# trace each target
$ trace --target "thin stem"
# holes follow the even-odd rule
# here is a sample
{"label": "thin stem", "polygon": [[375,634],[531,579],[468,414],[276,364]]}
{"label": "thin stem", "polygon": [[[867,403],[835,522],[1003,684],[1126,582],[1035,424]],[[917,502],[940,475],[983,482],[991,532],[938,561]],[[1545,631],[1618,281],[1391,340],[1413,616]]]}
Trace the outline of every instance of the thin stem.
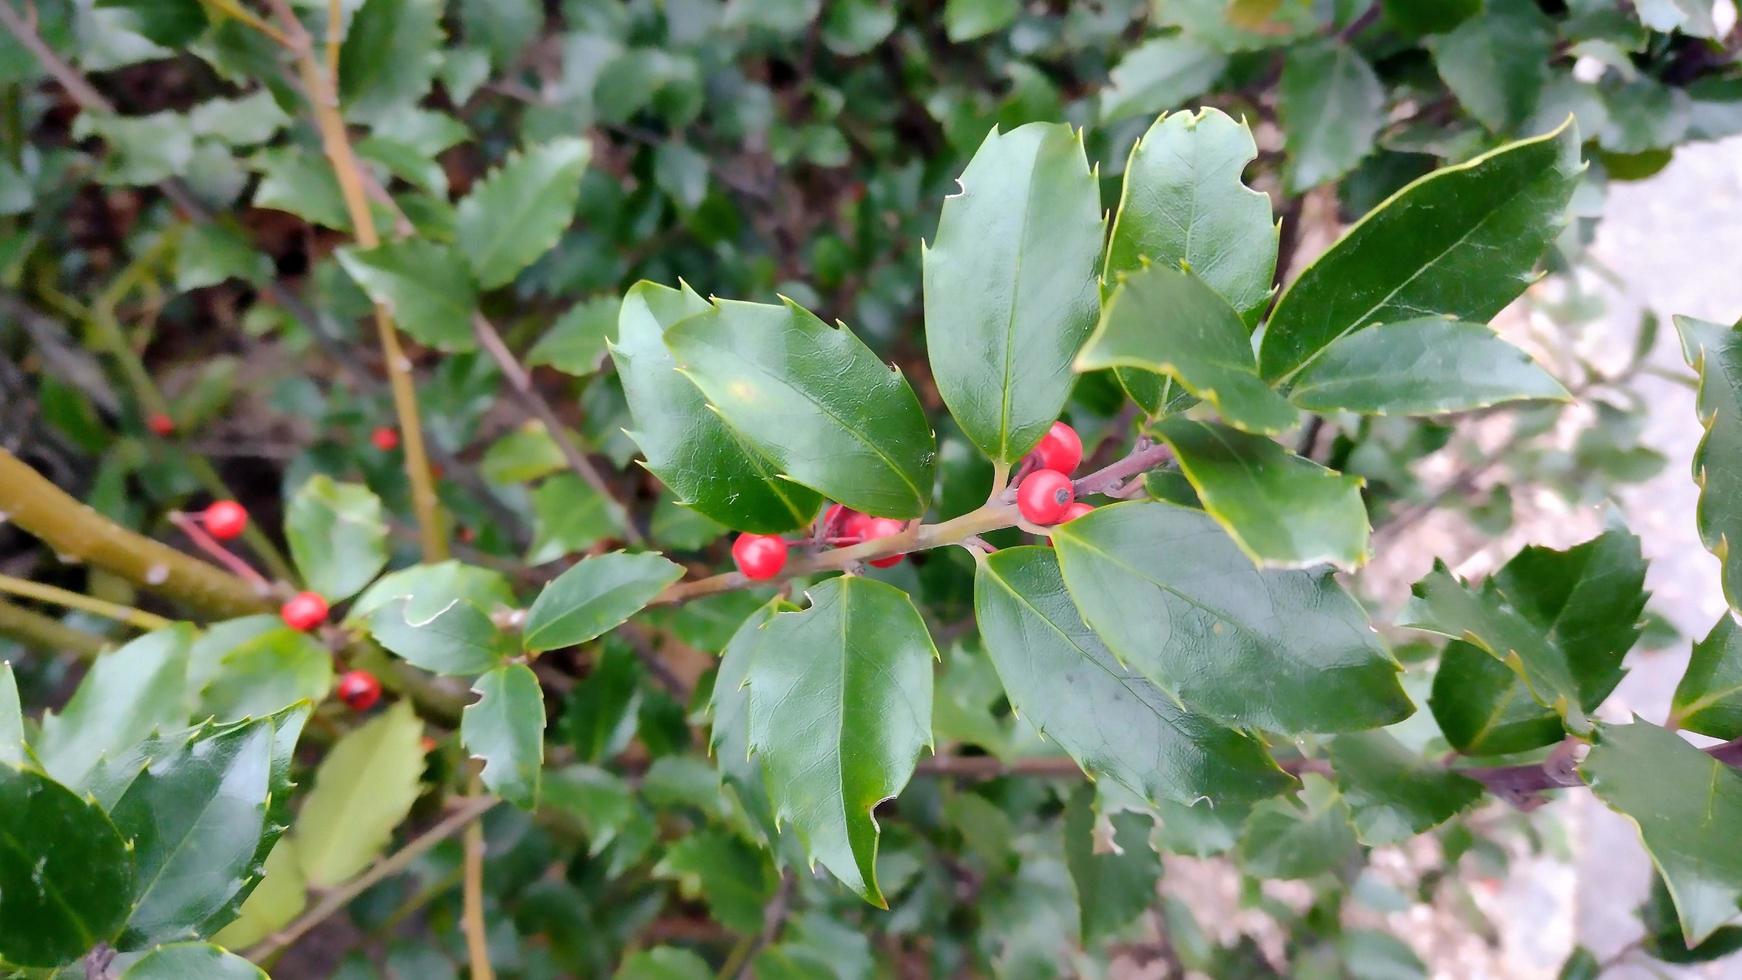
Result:
{"label": "thin stem", "polygon": [[285,37],[272,25],[244,7],[235,0],[202,0],[212,7],[281,44],[287,43]]}
{"label": "thin stem", "polygon": [[6,593],[87,612],[149,631],[163,628],[173,624],[172,620],[136,608],[113,603],[57,587],[7,575],[0,574],[0,592]]}
{"label": "thin stem", "polygon": [[447,838],[469,826],[500,801],[490,797],[469,797],[450,814],[400,850],[378,861],[357,877],[328,893],[315,907],[291,924],[250,949],[246,955],[248,959],[258,962],[278,952],[347,906],[355,897],[382,880],[407,869],[413,862]]}
{"label": "thin stem", "polygon": [[[466,830],[464,840],[462,925],[467,945],[471,980],[493,980],[494,975],[489,956],[487,930],[484,917],[483,870],[485,851],[485,842],[481,822],[473,822]],[[475,800],[482,798],[481,781],[476,773],[470,778],[469,799]]]}
{"label": "thin stem", "polygon": [[170,521],[183,531],[196,546],[237,575],[252,583],[263,593],[271,591],[271,584],[243,560],[231,552],[209,534],[196,519],[180,512],[172,512],[169,516]]}
{"label": "thin stem", "polygon": [[101,636],[68,626],[58,620],[22,606],[0,600],[0,633],[11,637],[27,646],[49,654],[71,652],[87,659],[95,656],[110,645],[108,640]]}

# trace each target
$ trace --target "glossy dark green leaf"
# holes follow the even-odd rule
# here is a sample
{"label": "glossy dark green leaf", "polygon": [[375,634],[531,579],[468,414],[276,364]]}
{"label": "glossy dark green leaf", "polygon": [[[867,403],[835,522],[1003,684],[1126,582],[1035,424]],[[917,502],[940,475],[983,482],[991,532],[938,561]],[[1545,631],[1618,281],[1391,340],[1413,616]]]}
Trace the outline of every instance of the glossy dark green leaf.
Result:
{"label": "glossy dark green leaf", "polygon": [[1299,800],[1281,799],[1266,801],[1255,807],[1241,835],[1237,854],[1243,870],[1265,878],[1304,879],[1334,870],[1358,853],[1358,844],[1351,821],[1351,810],[1332,783],[1311,773],[1303,778],[1304,788]]}
{"label": "glossy dark green leaf", "polygon": [[1503,146],[1467,162],[1437,171],[1407,185],[1351,227],[1338,242],[1300,273],[1279,300],[1268,323],[1260,354],[1261,373],[1270,380],[1289,378],[1335,340],[1363,327],[1436,315],[1484,323],[1527,288],[1534,264],[1565,223],[1567,205],[1582,170],[1577,129],[1571,123],[1548,135]]}
{"label": "glossy dark green leaf", "polygon": [[194,938],[199,925],[232,901],[254,871],[253,863],[264,833],[275,729],[270,719],[196,731],[167,754],[151,760],[110,812],[118,830],[131,841],[137,868],[134,905],[119,945],[127,950]]}
{"label": "glossy dark green leaf", "polygon": [[656,554],[615,552],[583,559],[546,585],[527,612],[521,638],[527,650],[542,651],[575,645],[594,639],[630,618],[667,586],[683,576],[684,568]]}
{"label": "glossy dark green leaf", "polygon": [[1217,520],[1254,563],[1269,567],[1299,568],[1328,563],[1352,570],[1364,564],[1369,557],[1369,522],[1361,494],[1362,478],[1340,474],[1293,454],[1269,438],[1247,434],[1225,426],[1178,417],[1162,421],[1154,432],[1172,448],[1180,468],[1191,484],[1205,512]]}
{"label": "glossy dark green leaf", "polygon": [[1289,193],[1296,194],[1345,175],[1373,150],[1375,137],[1384,121],[1385,91],[1369,63],[1350,46],[1337,39],[1290,48],[1286,55],[1278,92],[1277,111],[1284,134],[1284,146],[1288,155],[1284,168],[1284,184]]}
{"label": "glossy dark green leaf", "polygon": [[544,750],[545,713],[542,689],[531,668],[519,662],[497,667],[477,678],[472,690],[480,698],[464,709],[460,730],[461,743],[472,757],[483,760],[482,780],[487,790],[522,808],[532,809],[538,802]]}
{"label": "glossy dark green leaf", "polygon": [[1368,732],[1337,736],[1330,744],[1330,757],[1337,783],[1351,810],[1357,839],[1370,846],[1400,842],[1421,834],[1476,803],[1485,793],[1482,784],[1454,772],[1405,748],[1396,738],[1386,732]]}
{"label": "glossy dark green leaf", "polygon": [[1121,664],[1085,624],[1073,603],[1052,551],[1041,547],[1019,547],[1000,550],[979,564],[976,574],[976,614],[986,647],[1016,713],[1065,750],[1090,775],[1109,777],[1145,800],[1234,808],[1281,791],[1291,783],[1257,740],[1196,715],[1138,673]]}
{"label": "glossy dark green leaf", "polygon": [[662,338],[666,329],[683,318],[709,310],[709,304],[684,285],[680,291],[645,281],[635,284],[625,296],[619,317],[617,337],[610,350],[637,428],[631,435],[646,457],[645,465],[688,507],[728,526],[757,533],[773,533],[792,529],[811,520],[820,506],[820,497],[813,491],[776,477],[778,470],[707,406],[703,394],[680,373]]}
{"label": "glossy dark green leaf", "polygon": [[1093,806],[1095,792],[1091,786],[1081,786],[1072,795],[1066,809],[1064,828],[1064,858],[1076,889],[1080,918],[1079,931],[1085,945],[1116,935],[1155,904],[1162,867],[1160,856],[1148,842],[1153,820],[1148,816],[1132,812],[1120,812],[1107,816],[1104,830]]}
{"label": "glossy dark green leaf", "polygon": [[351,20],[340,52],[338,86],[347,116],[361,120],[377,120],[408,109],[428,91],[434,78],[436,50],[442,39],[441,23],[442,5],[438,0],[366,0]]}
{"label": "glossy dark green leaf", "polygon": [[131,965],[120,975],[120,980],[269,980],[266,973],[249,961],[214,944],[202,942],[181,942],[154,948]]}
{"label": "glossy dark green leaf", "polygon": [[487,614],[467,600],[456,598],[446,607],[427,617],[412,614],[410,599],[398,599],[376,609],[369,619],[370,633],[383,647],[416,666],[434,673],[458,676],[471,676],[490,670],[519,649],[516,641],[497,626]]}
{"label": "glossy dark green leaf", "polygon": [[582,138],[564,137],[511,154],[504,163],[478,182],[456,208],[457,242],[480,286],[489,290],[506,284],[553,246],[570,223],[580,194],[581,178],[591,158],[591,144]]}
{"label": "glossy dark green leaf", "polygon": [[1596,797],[1637,824],[1646,848],[1672,894],[1686,944],[1696,946],[1742,910],[1742,851],[1731,845],[1742,832],[1742,776],[1667,730],[1639,721],[1626,726],[1600,725],[1596,742],[1579,769]]}
{"label": "glossy dark green leaf", "polygon": [[264,862],[259,883],[239,906],[232,921],[212,935],[212,941],[228,948],[246,948],[287,925],[308,905],[308,894],[295,851],[294,837],[280,837]]}
{"label": "glossy dark green leaf", "polygon": [[868,902],[886,907],[875,873],[879,830],[871,811],[881,802],[898,794],[911,776],[921,749],[931,747],[933,664],[938,655],[920,615],[906,594],[882,582],[848,575],[817,583],[807,593],[810,604],[803,612],[778,613],[769,620],[748,669],[750,750],[761,758],[777,820],[791,823],[810,856]]}
{"label": "glossy dark green leaf", "polygon": [[133,893],[133,859],[123,838],[101,809],[39,772],[0,762],[0,960],[17,966],[53,968],[74,960],[99,942],[113,939],[127,917]]}
{"label": "glossy dark green leaf", "polygon": [[1128,502],[1105,507],[1054,529],[1053,537],[1070,593],[1087,622],[1123,662],[1179,696],[1187,706],[1232,725],[1260,727],[1285,733],[1353,731],[1385,725],[1405,718],[1413,709],[1399,684],[1398,667],[1378,641],[1364,611],[1324,569],[1313,571],[1258,570],[1208,515],[1162,502]]}
{"label": "glossy dark green leaf", "polygon": [[288,503],[285,519],[285,532],[292,557],[307,587],[333,601],[348,598],[370,583],[388,562],[386,522],[380,499],[362,484],[337,483],[324,474],[317,474],[304,483]]}
{"label": "glossy dark green leaf", "polygon": [[333,652],[309,634],[289,629],[273,619],[271,627],[231,648],[213,666],[210,677],[201,685],[192,718],[198,720],[209,718],[221,723],[271,715],[300,701],[319,702],[331,691],[333,672]]}
{"label": "glossy dark green leaf", "polygon": [[87,789],[88,780],[104,758],[120,755],[154,731],[185,728],[187,717],[185,702],[189,649],[196,633],[189,624],[180,624],[148,633],[97,659],[73,696],[61,711],[44,713],[39,734],[31,746],[44,769],[58,781],[74,789]]}
{"label": "glossy dark green leaf", "polygon": [[1257,433],[1278,433],[1294,424],[1298,412],[1259,376],[1247,327],[1233,307],[1193,273],[1161,265],[1152,265],[1124,277],[1108,300],[1098,325],[1074,363],[1078,372],[1114,367],[1136,368],[1172,377],[1194,395],[1213,405],[1227,423]]}
{"label": "glossy dark green leaf", "polygon": [[1398,27],[1415,34],[1441,33],[1453,28],[1482,9],[1482,0],[1381,0],[1381,7],[1387,20]]}
{"label": "glossy dark green leaf", "polygon": [[1701,489],[1696,517],[1702,541],[1720,560],[1722,588],[1733,612],[1742,611],[1742,548],[1734,548],[1731,543],[1742,539],[1742,331],[1680,315],[1673,320],[1681,337],[1684,356],[1701,378],[1696,408],[1705,433],[1694,455],[1694,479]]}
{"label": "glossy dark green leaf", "polygon": [[919,517],[930,504],[936,449],[933,436],[914,391],[900,373],[883,362],[844,325],[832,327],[790,301],[782,306],[718,300],[707,310],[672,324],[663,335],[680,369],[706,396],[709,406],[762,455],[774,463],[780,476],[867,514],[903,519]]}
{"label": "glossy dark green leaf", "polygon": [[423,728],[409,701],[401,701],[340,739],[321,762],[293,827],[301,870],[310,887],[327,888],[342,883],[364,869],[380,853],[419,795],[424,756],[421,744]]}
{"label": "glossy dark green leaf", "polygon": [[1536,703],[1523,681],[1510,667],[1473,644],[1455,640],[1445,648],[1436,672],[1428,704],[1441,731],[1452,746],[1467,755],[1505,755],[1551,745],[1561,740],[1566,733],[1558,715]]}
{"label": "glossy dark green leaf", "polygon": [[1460,104],[1488,130],[1498,133],[1516,132],[1534,115],[1550,73],[1555,41],[1554,23],[1533,4],[1498,4],[1476,17],[1468,18],[1450,32],[1433,39],[1429,46],[1438,72]]}
{"label": "glossy dark green leaf", "polygon": [[1097,274],[1105,229],[1097,182],[1087,160],[1081,134],[1065,124],[1031,123],[1006,132],[991,131],[958,180],[959,192],[945,199],[934,239],[923,255],[926,347],[937,389],[966,436],[994,461],[1012,463],[1030,450],[1058,417],[1073,384],[1068,366],[1095,322],[1098,304]]}
{"label": "glossy dark green leaf", "polygon": [[1705,940],[1691,946],[1687,943],[1679,922],[1673,898],[1662,876],[1654,875],[1647,902],[1639,909],[1639,919],[1645,930],[1642,947],[1650,956],[1665,963],[1686,964],[1707,962],[1728,956],[1742,948],[1742,925],[1725,925],[1713,931]]}
{"label": "glossy dark green leaf", "polygon": [[1690,661],[1674,693],[1670,715],[1679,728],[1726,740],[1742,737],[1742,631],[1731,616],[1727,614],[1721,617],[1704,639],[1694,644]]}
{"label": "glossy dark green leaf", "polygon": [[1568,391],[1522,351],[1500,339],[1486,326],[1430,317],[1383,325],[1349,334],[1329,344],[1293,380],[1288,397],[1297,407],[1316,412],[1344,411],[1385,415],[1422,415],[1468,411],[1507,402],[1534,399],[1569,400]]}
{"label": "glossy dark green leaf", "polygon": [[762,929],[766,906],[773,898],[780,879],[767,853],[734,834],[717,828],[707,828],[692,834],[675,843],[654,868],[655,875],[676,880],[684,896],[705,900],[712,918],[728,928],[744,934],[756,934]]}
{"label": "glossy dark green leaf", "polygon": [[765,637],[763,628],[776,613],[797,611],[797,607],[781,596],[776,596],[745,618],[723,649],[711,694],[709,707],[711,718],[709,748],[715,757],[724,781],[736,795],[765,842],[773,839],[775,828],[773,809],[764,780],[761,761],[751,755],[748,681],[753,660]]}
{"label": "glossy dark green leaf", "polygon": [[25,760],[25,737],[21,704],[11,663],[0,659],[0,764],[21,765]]}
{"label": "glossy dark green leaf", "polygon": [[335,255],[346,272],[376,302],[393,312],[398,327],[421,343],[447,351],[471,350],[475,345],[472,319],[477,307],[476,289],[466,264],[452,248],[425,239],[407,238],[364,249],[353,246],[340,249]]}
{"label": "glossy dark green leaf", "polygon": [[426,619],[437,615],[455,600],[463,600],[486,612],[493,612],[500,608],[514,608],[518,603],[505,575],[498,571],[452,560],[432,564],[422,564],[396,570],[385,574],[354,600],[347,611],[348,620],[359,621],[396,600],[404,599],[404,613],[407,618]]}

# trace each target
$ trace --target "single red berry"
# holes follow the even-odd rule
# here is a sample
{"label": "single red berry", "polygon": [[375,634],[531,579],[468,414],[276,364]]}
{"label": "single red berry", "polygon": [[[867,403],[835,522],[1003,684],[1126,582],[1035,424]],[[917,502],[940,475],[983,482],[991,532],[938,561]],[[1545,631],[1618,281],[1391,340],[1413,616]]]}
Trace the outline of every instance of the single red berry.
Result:
{"label": "single red berry", "polygon": [[788,553],[788,545],[783,539],[776,535],[740,534],[731,548],[734,561],[738,568],[747,578],[758,581],[773,578],[784,568]]}
{"label": "single red berry", "polygon": [[421,750],[426,754],[431,753],[436,747],[438,743],[431,737],[426,735],[421,738],[420,745]]}
{"label": "single red berry", "polygon": [[386,426],[378,426],[371,433],[371,442],[378,449],[384,452],[390,452],[398,448],[400,444],[400,436],[396,429]]}
{"label": "single red berry", "polygon": [[864,540],[864,527],[871,518],[864,514],[846,507],[838,503],[833,503],[826,511],[823,518],[823,527],[832,537],[859,540]]}
{"label": "single red berry", "polygon": [[295,630],[304,631],[310,630],[324,621],[329,613],[329,606],[324,597],[314,592],[305,591],[297,594],[281,606],[281,617],[285,624]]}
{"label": "single red berry", "polygon": [[476,532],[472,527],[464,526],[458,530],[458,538],[463,543],[472,543],[476,538]]}
{"label": "single red berry", "polygon": [[1049,469],[1040,469],[1024,478],[1018,489],[1017,500],[1019,511],[1026,520],[1038,525],[1050,525],[1061,521],[1074,500],[1074,492],[1070,478],[1061,472]]}
{"label": "single red berry", "polygon": [[[867,541],[888,537],[901,533],[905,526],[902,521],[890,518],[865,518],[860,526],[859,531],[862,540]],[[900,563],[904,557],[902,553],[878,559],[874,559],[869,562],[873,567],[886,568]]]}
{"label": "single red berry", "polygon": [[175,432],[175,424],[169,415],[162,413],[154,413],[148,417],[146,424],[149,431],[161,438],[167,438]]}
{"label": "single red berry", "polygon": [[335,690],[337,697],[349,707],[359,712],[368,710],[379,701],[382,691],[380,682],[372,673],[362,670],[351,670],[342,675],[338,680]]}
{"label": "single red berry", "polygon": [[1095,509],[1092,505],[1080,502],[1073,502],[1066,510],[1059,523],[1068,523],[1091,512]]}
{"label": "single red berry", "polygon": [[203,511],[202,519],[209,534],[214,538],[220,540],[231,540],[242,534],[248,523],[248,514],[245,508],[235,501],[223,500],[212,503]]}
{"label": "single red berry", "polygon": [[1032,452],[1037,457],[1040,468],[1054,470],[1067,475],[1073,473],[1082,460],[1083,447],[1079,436],[1071,426],[1061,421],[1054,423]]}

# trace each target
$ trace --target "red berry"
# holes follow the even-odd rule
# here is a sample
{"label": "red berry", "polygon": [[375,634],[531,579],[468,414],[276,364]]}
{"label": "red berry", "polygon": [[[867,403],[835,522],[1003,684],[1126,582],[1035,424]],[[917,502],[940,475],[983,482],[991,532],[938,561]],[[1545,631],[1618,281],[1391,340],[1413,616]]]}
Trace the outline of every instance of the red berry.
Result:
{"label": "red berry", "polygon": [[747,578],[758,581],[773,578],[783,569],[787,559],[788,545],[783,539],[776,535],[740,534],[732,546],[733,559],[738,568]]}
{"label": "red berry", "polygon": [[384,452],[390,452],[398,448],[400,444],[400,436],[395,428],[384,426],[378,426],[371,433],[371,442],[378,449]]}
{"label": "red berry", "polygon": [[1083,447],[1079,436],[1071,426],[1061,421],[1054,423],[1032,452],[1037,457],[1040,468],[1054,470],[1067,475],[1075,471],[1082,459]]}
{"label": "red berry", "polygon": [[373,707],[379,700],[382,692],[380,681],[371,673],[363,670],[351,670],[342,675],[338,680],[335,690],[337,697],[352,709],[361,712]]}
{"label": "red berry", "polygon": [[1070,478],[1061,472],[1049,469],[1040,469],[1024,478],[1018,489],[1017,500],[1019,511],[1026,520],[1038,525],[1050,525],[1061,521],[1074,500],[1074,492]]}
{"label": "red berry", "polygon": [[823,526],[831,537],[864,540],[864,527],[871,518],[864,514],[846,507],[838,503],[833,503],[826,511],[823,518]]}
{"label": "red berry", "polygon": [[1066,510],[1059,523],[1068,523],[1091,512],[1095,509],[1092,505],[1080,502],[1073,502]]}
{"label": "red berry", "polygon": [[[889,518],[867,518],[860,524],[859,531],[862,540],[867,541],[888,537],[901,533],[906,525],[901,521]],[[904,554],[897,554],[878,559],[874,559],[869,562],[873,567],[886,568],[897,564],[903,560]]]}
{"label": "red berry", "polygon": [[281,618],[288,627],[300,631],[307,631],[323,622],[329,613],[329,606],[326,600],[318,593],[306,591],[297,594],[281,606]]}
{"label": "red berry", "polygon": [[203,512],[202,519],[209,534],[219,540],[231,540],[242,534],[248,523],[248,514],[245,508],[235,501],[223,500],[212,503]]}
{"label": "red berry", "polygon": [[163,413],[154,413],[148,417],[146,424],[149,431],[158,436],[164,438],[171,436],[175,430],[175,425],[171,417]]}

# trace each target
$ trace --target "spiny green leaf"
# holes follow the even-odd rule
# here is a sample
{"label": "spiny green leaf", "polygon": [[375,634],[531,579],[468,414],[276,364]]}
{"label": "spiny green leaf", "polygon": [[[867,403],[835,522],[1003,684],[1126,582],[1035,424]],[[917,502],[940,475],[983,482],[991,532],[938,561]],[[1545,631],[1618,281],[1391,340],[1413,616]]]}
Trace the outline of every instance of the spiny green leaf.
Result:
{"label": "spiny green leaf", "polygon": [[1486,326],[1430,317],[1358,330],[1331,343],[1295,377],[1287,396],[1297,407],[1314,412],[1351,411],[1366,414],[1424,415],[1468,411],[1507,402],[1532,399],[1570,400],[1567,390],[1522,351],[1500,339]]}
{"label": "spiny green leaf", "polygon": [[506,284],[553,246],[571,220],[579,198],[581,177],[591,157],[591,144],[580,138],[563,138],[530,147],[513,155],[479,182],[457,206],[457,241],[481,287],[489,290]]}
{"label": "spiny green leaf", "polygon": [[309,478],[288,502],[285,519],[285,532],[293,559],[308,588],[335,602],[349,597],[371,582],[387,563],[387,528],[380,499],[364,485],[337,483],[323,473]]}
{"label": "spiny green leaf", "polygon": [[747,617],[732,635],[722,652],[709,703],[711,721],[709,745],[726,784],[731,787],[765,843],[774,839],[775,827],[773,811],[764,782],[761,761],[751,757],[748,681],[752,662],[766,634],[763,628],[774,615],[781,612],[794,612],[799,609],[782,596],[776,596]]}
{"label": "spiny green leaf", "polygon": [[123,837],[101,809],[39,772],[0,762],[0,961],[23,967],[53,968],[71,962],[98,943],[113,939],[127,917],[133,893],[133,858]]}
{"label": "spiny green leaf", "polygon": [[713,918],[728,928],[744,934],[756,934],[762,929],[766,906],[773,898],[780,879],[767,854],[735,834],[716,828],[706,828],[680,840],[669,849],[653,870],[656,875],[677,880],[684,895],[704,899]]}
{"label": "spiny green leaf", "polygon": [[348,611],[348,620],[359,621],[397,599],[405,599],[404,614],[408,619],[427,619],[437,615],[455,600],[463,600],[486,612],[516,607],[516,599],[507,579],[501,572],[452,560],[431,564],[420,564],[385,574],[353,601]]}
{"label": "spiny green leaf", "polygon": [[480,699],[464,708],[460,732],[461,741],[469,754],[484,761],[482,780],[487,789],[524,810],[535,808],[539,797],[545,715],[542,690],[535,674],[526,664],[514,663],[497,667],[479,677],[472,688]]}
{"label": "spiny green leaf", "polygon": [[639,611],[668,585],[682,577],[684,568],[658,555],[616,552],[583,559],[548,584],[528,610],[522,634],[526,649],[539,652],[584,643],[617,626]]}
{"label": "spiny green leaf", "polygon": [[327,888],[342,883],[364,869],[382,850],[419,795],[424,761],[421,745],[422,727],[409,701],[400,701],[376,718],[349,733],[333,746],[318,769],[293,828],[301,870],[310,887]]}
{"label": "spiny green leaf", "polygon": [[1312,773],[1303,777],[1304,789],[1299,802],[1288,799],[1267,800],[1255,808],[1242,833],[1238,851],[1241,866],[1248,873],[1266,878],[1305,879],[1337,868],[1359,851],[1348,805],[1330,782]]}
{"label": "spiny green leaf", "polygon": [[1701,489],[1696,518],[1703,544],[1720,559],[1722,589],[1733,612],[1742,611],[1742,548],[1734,544],[1742,538],[1742,331],[1693,318],[1677,316],[1674,321],[1681,338],[1684,355],[1700,378],[1696,408],[1705,433],[1694,455],[1694,479]]}
{"label": "spiny green leaf", "polygon": [[383,647],[422,669],[445,675],[470,676],[490,670],[517,651],[518,645],[494,623],[489,615],[467,600],[457,598],[430,617],[418,617],[411,612],[411,599],[395,600],[377,609],[369,619],[370,633]]}
{"label": "spiny green leaf", "polygon": [[1690,661],[1674,693],[1670,714],[1675,724],[1683,729],[1726,740],[1742,737],[1742,630],[1730,614],[1722,615],[1704,639],[1694,644]]}
{"label": "spiny green leaf", "polygon": [[44,714],[39,735],[32,747],[46,772],[72,789],[85,789],[92,774],[104,758],[119,755],[156,730],[183,729],[187,719],[185,701],[189,648],[196,634],[190,624],[179,624],[148,633],[97,659],[63,710]]}
{"label": "spiny green leaf", "polygon": [[1399,842],[1421,834],[1476,803],[1485,793],[1482,784],[1437,765],[1408,750],[1389,734],[1381,731],[1337,736],[1330,744],[1330,755],[1337,782],[1351,809],[1357,837],[1362,843],[1372,846]]}
{"label": "spiny green leaf", "polygon": [[1471,755],[1506,755],[1551,745],[1563,739],[1565,731],[1558,714],[1535,703],[1529,688],[1512,668],[1474,644],[1455,640],[1446,646],[1438,665],[1428,703],[1437,724],[1449,743],[1460,752]]}

